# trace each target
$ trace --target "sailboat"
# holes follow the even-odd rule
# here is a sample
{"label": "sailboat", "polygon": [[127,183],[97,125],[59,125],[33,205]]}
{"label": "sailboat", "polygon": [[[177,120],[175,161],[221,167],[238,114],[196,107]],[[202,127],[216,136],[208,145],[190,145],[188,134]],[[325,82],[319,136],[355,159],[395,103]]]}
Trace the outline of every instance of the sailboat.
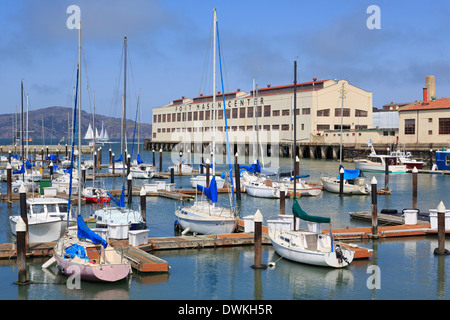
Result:
{"label": "sailboat", "polygon": [[[343,194],[368,195],[370,192],[369,184],[365,183],[365,179],[360,170],[356,170],[348,169],[343,168]],[[336,178],[330,177],[322,177],[321,179],[323,186],[324,190],[334,193],[340,193],[340,174]]]}
{"label": "sailboat", "polygon": [[[215,160],[215,134],[216,100],[216,56],[217,26],[217,20],[216,9],[214,9],[214,26],[213,83],[213,136],[212,146],[213,162],[213,170],[209,188],[201,185],[197,185],[197,190],[201,191],[207,196],[208,200],[202,201],[196,200],[192,206],[181,206],[174,212],[182,229],[195,233],[208,234],[217,234],[230,233],[234,231],[237,225],[237,217],[235,213],[232,209],[217,206],[216,204],[218,199],[214,160]],[[228,143],[228,135],[227,137],[227,152],[230,161]],[[225,112],[224,111],[225,123],[227,121]],[[231,169],[230,176],[231,178]]]}
{"label": "sailboat", "polygon": [[[294,199],[292,209],[293,215],[289,216],[282,215],[282,218],[278,220],[273,220],[268,224],[269,230],[269,237],[276,252],[280,256],[296,262],[313,265],[338,268],[345,267],[351,263],[354,256],[354,252],[335,243],[334,239],[332,234],[322,234],[320,224],[323,223],[330,223],[331,219],[327,217],[316,216],[312,216],[303,211],[298,202],[296,196],[296,186],[294,183]],[[297,63],[295,60],[294,65],[294,151],[296,144],[296,75]],[[297,218],[307,222],[308,230],[296,230],[296,226]],[[293,220],[292,226],[289,231],[279,225],[278,221],[285,221],[285,219]]]}
{"label": "sailboat", "polygon": [[[126,170],[122,170],[122,192],[119,200],[117,200],[108,191],[108,194],[116,205],[117,206],[106,206],[100,209],[95,210],[91,217],[95,219],[97,228],[112,228],[118,226],[128,226],[129,230],[136,230],[145,229],[146,225],[139,211],[126,207],[124,199],[125,191],[125,180]],[[124,82],[123,119],[122,123],[123,127],[123,132],[126,132],[126,80],[127,70],[126,66],[127,62],[127,39],[125,36],[124,41]],[[116,238],[128,238],[128,233],[119,232]],[[122,168],[126,168],[125,159],[122,159]],[[122,145],[124,151],[125,149],[125,142],[122,137]],[[133,195],[128,194],[128,198]]]}
{"label": "sailboat", "polygon": [[[59,238],[55,245],[53,257],[43,265],[43,269],[56,262],[58,269],[68,276],[73,275],[74,271],[77,272],[80,279],[84,281],[105,282],[115,282],[125,278],[131,273],[131,267],[128,260],[114,248],[108,245],[107,241],[87,227],[81,214],[81,193],[78,193],[78,200],[77,232],[76,236],[67,232],[65,235]],[[78,61],[77,84],[77,93],[79,108],[79,129],[81,128],[81,105],[79,93],[81,55],[81,23],[80,21],[79,32]],[[73,132],[74,138],[72,144],[72,154],[74,154],[74,147],[76,120],[76,106],[74,109],[74,127]],[[80,130],[78,132],[78,148],[80,148],[81,142]],[[68,210],[70,211],[71,197],[71,190],[70,189]],[[78,170],[80,170],[80,157],[78,157]],[[71,162],[71,169],[73,169],[73,156]]]}

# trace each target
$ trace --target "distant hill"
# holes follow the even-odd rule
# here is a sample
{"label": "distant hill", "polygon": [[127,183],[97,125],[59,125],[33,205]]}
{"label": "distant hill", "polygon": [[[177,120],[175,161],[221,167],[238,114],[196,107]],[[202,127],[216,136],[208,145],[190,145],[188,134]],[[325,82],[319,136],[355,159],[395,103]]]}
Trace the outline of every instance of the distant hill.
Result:
{"label": "distant hill", "polygon": [[[64,137],[71,137],[71,131],[73,111],[70,107],[59,107],[55,106],[36,110],[28,111],[28,118],[29,136],[33,139],[41,139],[44,133],[45,139],[60,139]],[[111,139],[121,139],[121,118],[117,118],[100,115],[95,115],[95,124],[100,134],[102,122],[105,124],[108,134]],[[21,119],[20,121],[20,114],[13,113],[0,115],[0,138],[5,139],[13,137],[13,131],[15,119],[17,119],[17,125],[20,131]],[[82,126],[81,132],[83,138],[87,130],[90,122],[92,126],[92,114],[86,112],[82,110],[81,114],[82,120],[81,124]],[[141,141],[151,137],[152,124],[141,124]],[[134,121],[127,120],[127,137],[132,139],[134,128]],[[26,127],[26,116],[23,123]]]}

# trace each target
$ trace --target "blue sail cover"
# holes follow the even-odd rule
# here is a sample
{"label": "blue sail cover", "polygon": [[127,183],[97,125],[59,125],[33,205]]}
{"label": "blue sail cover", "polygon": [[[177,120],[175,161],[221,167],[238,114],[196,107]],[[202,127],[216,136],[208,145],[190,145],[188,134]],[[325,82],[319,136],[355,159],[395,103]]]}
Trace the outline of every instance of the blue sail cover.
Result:
{"label": "blue sail cover", "polygon": [[213,176],[210,182],[210,187],[204,187],[200,185],[197,185],[197,189],[198,191],[202,191],[213,203],[216,203],[218,199],[218,195],[217,186],[215,179],[215,176]]}
{"label": "blue sail cover", "polygon": [[29,169],[30,169],[34,166],[36,165],[31,163],[30,163],[28,159],[26,161],[26,168]]}
{"label": "blue sail cover", "polygon": [[23,164],[20,170],[13,171],[13,174],[20,174],[25,173],[25,169]]}
{"label": "blue sail cover", "polygon": [[[344,167],[344,173],[343,178],[346,179],[353,179],[357,178],[360,174],[360,170],[352,169],[345,169]],[[337,177],[337,179],[340,179],[340,173]]]}
{"label": "blue sail cover", "polygon": [[78,228],[77,236],[80,238],[88,239],[92,241],[92,242],[96,244],[101,244],[105,249],[107,246],[107,242],[101,237],[90,229],[89,228],[85,223],[82,216],[78,214],[77,218],[77,222]]}
{"label": "blue sail cover", "polygon": [[122,153],[119,158],[114,161],[117,162],[122,162],[123,160],[123,158]]}
{"label": "blue sail cover", "polygon": [[252,173],[259,173],[261,172],[261,168],[259,164],[259,162],[258,160],[256,164],[252,164],[251,166],[246,166],[240,165],[239,167],[244,169]]}
{"label": "blue sail cover", "polygon": [[121,195],[119,200],[117,200],[108,190],[107,193],[116,205],[120,207],[124,207],[125,205],[125,186],[123,186],[122,189]]}
{"label": "blue sail cover", "polygon": [[303,220],[312,222],[321,223],[330,223],[331,219],[328,217],[312,216],[307,214],[300,206],[296,198],[294,198],[293,206],[292,207],[293,215]]}
{"label": "blue sail cover", "polygon": [[137,162],[138,164],[142,164],[143,162],[141,159],[139,153],[137,156]]}

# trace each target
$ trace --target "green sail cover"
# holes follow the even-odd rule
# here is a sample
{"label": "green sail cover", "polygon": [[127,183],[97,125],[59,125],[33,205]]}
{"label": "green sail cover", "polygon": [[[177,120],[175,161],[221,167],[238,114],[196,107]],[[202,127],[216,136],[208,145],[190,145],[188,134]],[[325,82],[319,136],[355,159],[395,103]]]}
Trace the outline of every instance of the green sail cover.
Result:
{"label": "green sail cover", "polygon": [[298,202],[297,199],[294,199],[293,206],[292,208],[294,216],[295,216],[303,220],[319,223],[330,223],[331,219],[326,217],[313,216],[309,215],[304,211],[303,211]]}

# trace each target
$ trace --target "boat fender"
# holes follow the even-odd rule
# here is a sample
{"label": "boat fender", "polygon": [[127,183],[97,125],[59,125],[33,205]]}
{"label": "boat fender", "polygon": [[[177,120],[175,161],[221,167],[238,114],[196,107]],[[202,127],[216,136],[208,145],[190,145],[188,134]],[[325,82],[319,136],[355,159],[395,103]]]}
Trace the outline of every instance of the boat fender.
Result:
{"label": "boat fender", "polygon": [[174,231],[177,232],[181,232],[182,230],[181,225],[177,219],[174,223]]}

